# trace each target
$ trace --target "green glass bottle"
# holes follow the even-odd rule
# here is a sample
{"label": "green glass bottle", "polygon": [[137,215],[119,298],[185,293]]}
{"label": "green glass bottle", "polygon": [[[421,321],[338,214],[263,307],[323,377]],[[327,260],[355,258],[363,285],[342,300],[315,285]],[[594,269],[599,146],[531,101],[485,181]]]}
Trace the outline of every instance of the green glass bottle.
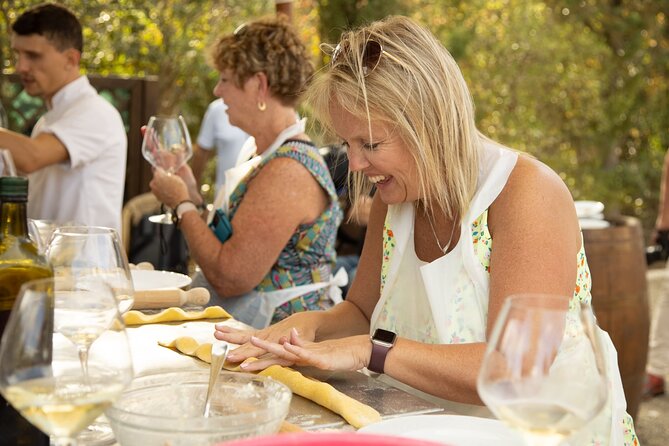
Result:
{"label": "green glass bottle", "polygon": [[[53,277],[53,272],[45,257],[39,253],[37,247],[29,237],[27,215],[28,179],[23,177],[9,177],[0,177],[0,336],[2,335],[21,285],[30,280]],[[0,443],[7,446],[22,445],[49,445],[49,438],[26,420],[0,395]]]}

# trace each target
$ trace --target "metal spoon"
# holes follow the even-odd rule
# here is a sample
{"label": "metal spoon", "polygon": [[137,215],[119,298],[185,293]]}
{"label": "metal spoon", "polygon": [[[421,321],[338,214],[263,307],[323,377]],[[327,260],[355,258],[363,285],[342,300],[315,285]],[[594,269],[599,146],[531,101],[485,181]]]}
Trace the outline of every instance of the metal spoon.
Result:
{"label": "metal spoon", "polygon": [[211,359],[210,372],[207,392],[206,396],[203,416],[208,418],[210,410],[212,391],[215,386],[216,382],[221,371],[229,350],[229,344],[225,342],[215,342],[212,344]]}

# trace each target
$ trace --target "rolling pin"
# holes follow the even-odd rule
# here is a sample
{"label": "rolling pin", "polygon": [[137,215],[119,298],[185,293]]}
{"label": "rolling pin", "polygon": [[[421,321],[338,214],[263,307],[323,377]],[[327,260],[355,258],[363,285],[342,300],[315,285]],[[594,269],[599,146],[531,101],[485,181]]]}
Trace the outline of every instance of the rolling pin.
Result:
{"label": "rolling pin", "polygon": [[134,269],[139,270],[154,270],[154,266],[149,262],[141,262],[137,264],[130,263],[129,266],[132,271]]}
{"label": "rolling pin", "polygon": [[208,289],[201,287],[197,287],[186,291],[178,288],[174,288],[154,290],[145,290],[135,291],[134,298],[133,309],[153,309],[175,307],[180,307],[186,305],[194,305],[199,306],[206,305],[209,301],[210,297],[210,293]]}

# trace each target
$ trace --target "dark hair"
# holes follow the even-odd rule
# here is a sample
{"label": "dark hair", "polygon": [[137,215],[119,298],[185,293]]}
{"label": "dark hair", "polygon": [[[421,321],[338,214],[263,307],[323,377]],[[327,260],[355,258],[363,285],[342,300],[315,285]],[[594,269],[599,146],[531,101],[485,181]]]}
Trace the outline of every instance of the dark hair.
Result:
{"label": "dark hair", "polygon": [[83,51],[83,41],[82,28],[78,19],[70,10],[63,6],[51,3],[45,3],[29,9],[19,16],[12,26],[12,31],[18,35],[25,36],[33,34],[37,34],[43,36],[51,42],[58,50],[63,51],[72,48],[76,49],[81,52]]}
{"label": "dark hair", "polygon": [[309,52],[301,40],[297,31],[285,16],[280,15],[276,17],[268,17],[253,21],[241,26],[232,34],[221,37],[213,48],[211,56],[214,66],[220,71],[228,69],[232,71],[235,85],[241,88],[246,81],[255,74],[261,72],[267,76],[270,92],[285,105],[295,106],[306,88],[314,72]]}

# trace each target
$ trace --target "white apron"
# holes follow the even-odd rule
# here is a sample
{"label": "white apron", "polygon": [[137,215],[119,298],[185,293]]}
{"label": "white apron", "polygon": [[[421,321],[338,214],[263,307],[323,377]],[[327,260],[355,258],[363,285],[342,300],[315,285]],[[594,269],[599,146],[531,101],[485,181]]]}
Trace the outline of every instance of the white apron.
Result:
{"label": "white apron", "polygon": [[[328,294],[334,305],[342,301],[341,287],[345,286],[348,282],[348,275],[342,267],[335,275],[331,274],[329,280],[311,284],[265,292],[255,290],[240,296],[221,299],[199,271],[193,279],[193,286],[203,286],[209,289],[212,297],[208,305],[219,305],[226,309],[236,319],[258,329],[267,327],[270,323],[275,309],[300,296],[328,287]],[[269,147],[261,154],[244,161],[247,157],[255,154],[255,142],[254,138],[249,138],[242,149],[240,158],[236,167],[226,170],[224,187],[219,192],[214,202],[214,209],[220,209],[228,215],[230,196],[242,179],[254,168],[279,148],[286,140],[305,132],[306,119],[301,119],[291,126],[283,130]],[[213,218],[213,211],[209,215],[207,223]]]}
{"label": "white apron", "polygon": [[348,283],[348,276],[344,268],[340,268],[335,275],[331,275],[328,281],[321,282],[267,292],[253,291],[240,296],[225,298],[219,298],[200,272],[193,280],[193,286],[203,286],[209,289],[212,297],[208,305],[220,305],[236,319],[257,329],[261,329],[269,326],[276,308],[297,297],[328,287],[328,295],[335,305],[343,300],[341,288]]}
{"label": "white apron", "polygon": [[[447,254],[420,267],[425,295],[431,311],[438,344],[452,344],[454,338],[459,343],[486,342],[489,290],[489,275],[482,266],[474,248],[471,225],[493,202],[502,191],[517,160],[517,154],[507,149],[487,143],[481,153],[478,187],[467,214],[462,221],[460,238],[455,248]],[[618,446],[623,444],[622,420],[625,415],[626,403],[618,367],[616,350],[607,333],[597,327],[600,341],[606,356],[609,382],[609,403],[599,416],[595,418],[588,427],[569,439],[572,445],[589,444],[594,434],[606,444]],[[370,334],[377,328],[393,329],[393,327],[379,325],[379,316],[385,311],[384,306],[389,299],[403,299],[393,294],[403,257],[407,254],[407,247],[414,245],[408,239],[413,235],[414,207],[412,202],[389,206],[386,222],[395,236],[395,246],[391,253],[386,280],[378,303],[375,308],[370,321]],[[399,305],[417,305],[410,297],[401,301]],[[393,315],[400,316],[405,313],[398,310],[398,304],[394,302],[395,308]]]}

